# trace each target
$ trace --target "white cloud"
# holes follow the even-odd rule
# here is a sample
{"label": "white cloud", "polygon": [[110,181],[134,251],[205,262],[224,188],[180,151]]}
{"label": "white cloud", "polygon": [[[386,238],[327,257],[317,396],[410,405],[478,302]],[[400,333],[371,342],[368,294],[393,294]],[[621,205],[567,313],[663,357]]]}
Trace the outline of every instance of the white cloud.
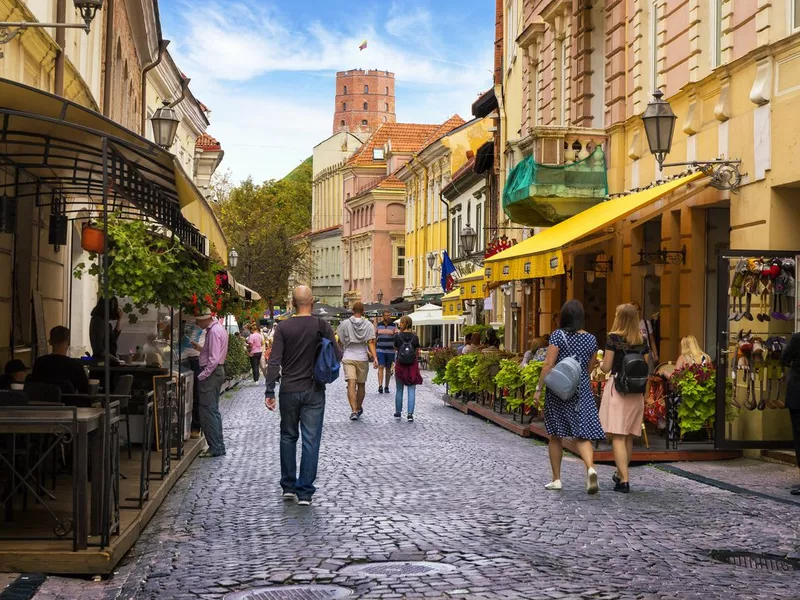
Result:
{"label": "white cloud", "polygon": [[[252,175],[257,181],[284,175],[312,153],[313,146],[331,134],[333,117],[333,72],[357,67],[388,69],[397,75],[398,119],[419,122],[440,122],[456,112],[468,120],[471,101],[491,83],[492,46],[489,42],[464,53],[466,64],[448,61],[430,46],[434,43],[433,17],[427,9],[414,9],[405,2],[396,1],[390,6],[381,29],[368,24],[357,31],[337,30],[318,21],[295,30],[277,10],[254,3],[195,0],[181,11],[182,35],[176,36],[170,50],[183,71],[192,78],[192,92],[212,109],[210,133],[219,139],[226,153],[223,168],[232,168],[236,180]],[[320,94],[320,84],[298,85],[293,89],[273,89],[266,83],[283,73],[297,73],[301,83],[317,73],[328,81],[330,93]],[[364,53],[358,47],[365,36],[370,44]]]}

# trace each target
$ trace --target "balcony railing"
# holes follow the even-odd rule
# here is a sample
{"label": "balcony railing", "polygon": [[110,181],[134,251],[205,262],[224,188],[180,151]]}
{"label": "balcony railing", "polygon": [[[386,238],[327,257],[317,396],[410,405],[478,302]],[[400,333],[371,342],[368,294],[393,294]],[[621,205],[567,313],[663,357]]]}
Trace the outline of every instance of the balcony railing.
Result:
{"label": "balcony railing", "polygon": [[543,126],[536,126],[529,135],[520,141],[519,147],[526,156],[532,155],[535,162],[547,165],[566,165],[574,163],[589,157],[599,145],[605,153],[608,137],[605,130],[575,127]]}

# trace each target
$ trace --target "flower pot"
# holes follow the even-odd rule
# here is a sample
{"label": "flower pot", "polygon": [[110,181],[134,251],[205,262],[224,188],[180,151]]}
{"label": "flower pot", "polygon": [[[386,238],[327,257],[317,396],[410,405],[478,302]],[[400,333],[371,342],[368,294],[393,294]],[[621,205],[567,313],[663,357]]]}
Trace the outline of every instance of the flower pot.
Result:
{"label": "flower pot", "polygon": [[82,227],[81,246],[85,251],[102,254],[104,250],[105,234],[102,229],[87,224]]}

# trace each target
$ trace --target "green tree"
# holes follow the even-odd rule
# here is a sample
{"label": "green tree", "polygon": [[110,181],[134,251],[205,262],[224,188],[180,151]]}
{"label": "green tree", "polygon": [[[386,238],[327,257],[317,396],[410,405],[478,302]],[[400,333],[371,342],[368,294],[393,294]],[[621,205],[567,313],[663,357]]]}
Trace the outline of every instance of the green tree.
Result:
{"label": "green tree", "polygon": [[230,190],[226,198],[222,198],[218,206],[220,219],[230,246],[236,248],[240,259],[233,275],[266,298],[271,308],[276,300],[286,297],[288,290],[288,278],[293,273],[302,272],[308,263],[309,244],[295,238],[301,233],[308,230],[311,224],[311,162],[310,158],[282,180],[270,180],[259,185],[249,178]]}

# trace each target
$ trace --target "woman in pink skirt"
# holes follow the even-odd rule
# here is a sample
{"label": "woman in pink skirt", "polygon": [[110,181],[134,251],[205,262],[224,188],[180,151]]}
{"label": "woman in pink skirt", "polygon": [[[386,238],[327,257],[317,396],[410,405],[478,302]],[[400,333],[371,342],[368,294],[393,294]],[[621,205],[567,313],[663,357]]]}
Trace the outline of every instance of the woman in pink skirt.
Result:
{"label": "woman in pink skirt", "polygon": [[649,347],[639,328],[638,309],[630,303],[618,306],[614,323],[608,338],[601,368],[603,372],[611,374],[605,385],[599,413],[600,421],[604,431],[611,439],[617,471],[613,477],[615,484],[614,491],[625,493],[630,492],[629,479],[629,468],[633,447],[633,437],[641,435],[644,407],[644,393],[621,393],[617,381],[622,371],[626,354],[640,355],[644,361],[644,365],[637,361],[639,367],[644,367],[644,377],[648,359]]}

